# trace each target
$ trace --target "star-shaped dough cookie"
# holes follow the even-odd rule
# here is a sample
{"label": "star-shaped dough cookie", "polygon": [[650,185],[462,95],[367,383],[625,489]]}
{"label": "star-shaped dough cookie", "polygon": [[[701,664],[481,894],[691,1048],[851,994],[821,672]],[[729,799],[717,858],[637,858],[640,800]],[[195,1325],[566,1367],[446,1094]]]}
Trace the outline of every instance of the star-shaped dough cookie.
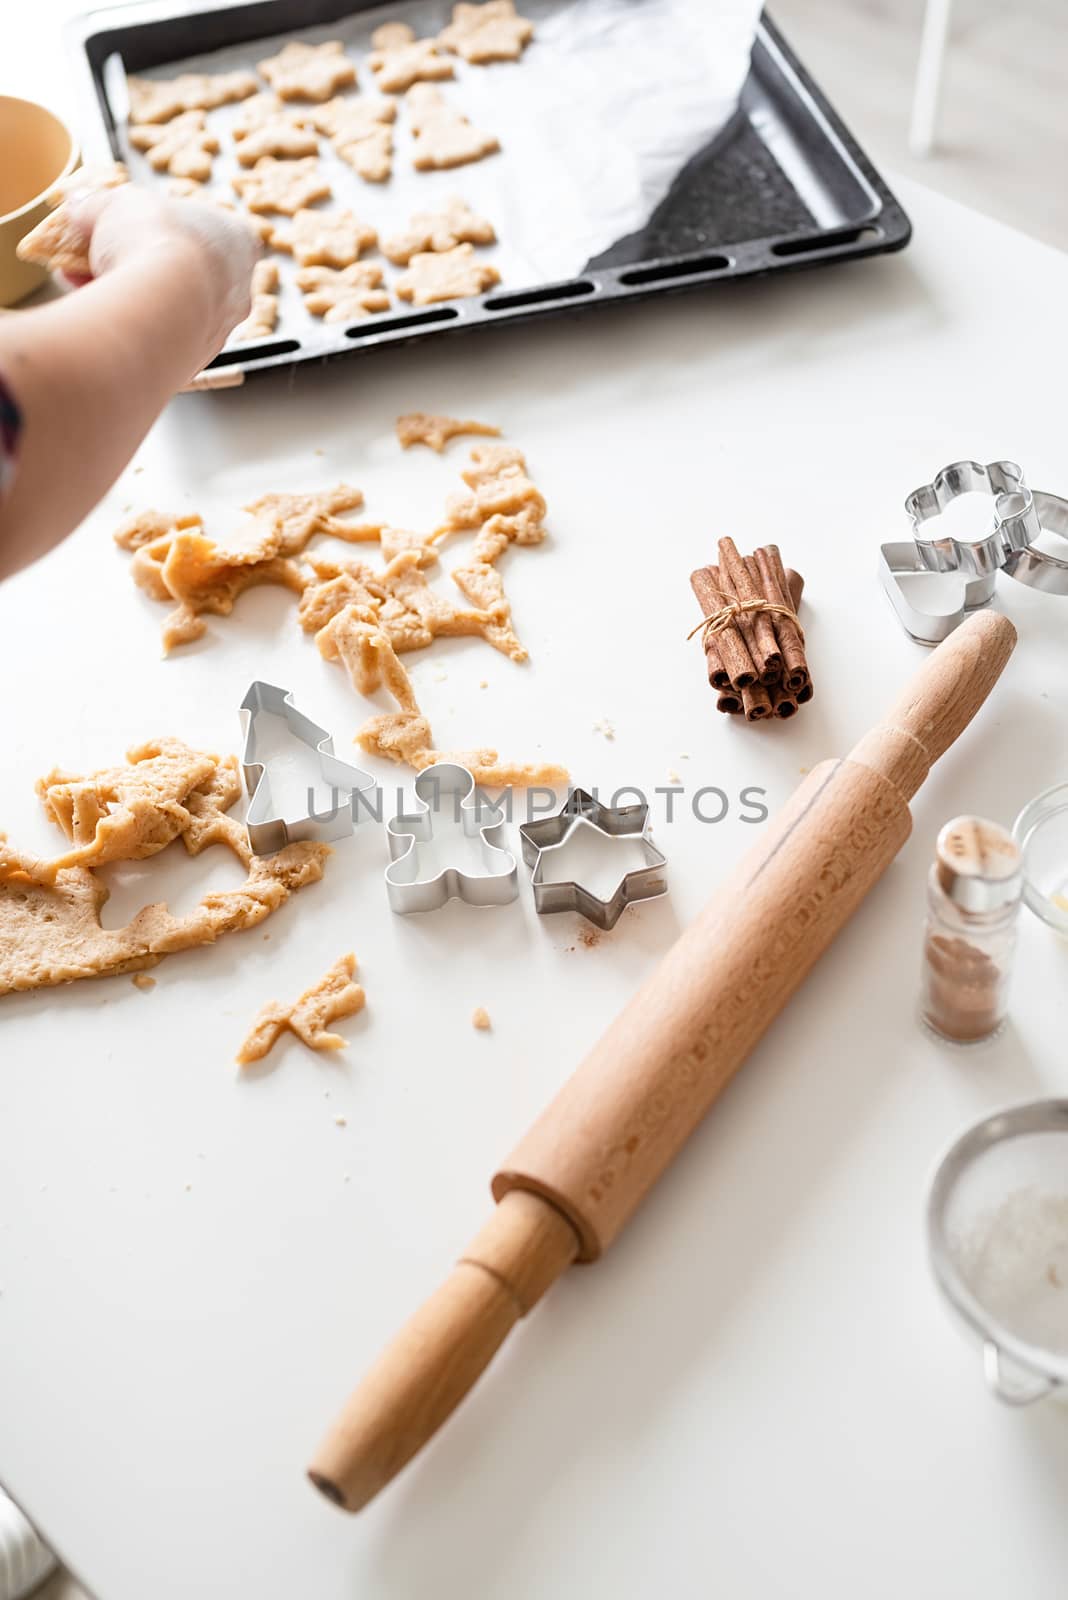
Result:
{"label": "star-shaped dough cookie", "polygon": [[126,81],[129,103],[129,121],[135,124],[166,122],[189,110],[209,110],[230,102],[243,100],[257,93],[258,85],[254,74],[245,70],[219,74],[184,74],[169,80],[129,76]]}
{"label": "star-shaped dough cookie", "polygon": [[[418,82],[435,81],[454,78],[453,63],[438,53],[436,42],[431,39],[416,40],[413,30],[405,24],[388,24],[375,31],[373,38],[376,48],[368,59],[378,88],[385,93],[402,93]],[[385,38],[387,43],[375,43]]]}
{"label": "star-shaped dough cookie", "polygon": [[205,111],[189,110],[162,125],[132,126],[129,130],[129,139],[134,148],[144,152],[154,171],[166,171],[177,177],[203,182],[211,178],[212,156],[220,149],[218,139],[207,130]]}
{"label": "star-shaped dough cookie", "polygon": [[244,168],[254,167],[261,158],[297,159],[318,154],[317,135],[308,128],[296,126],[293,121],[279,117],[247,132],[236,145],[237,162]]}
{"label": "star-shaped dough cookie", "polygon": [[374,264],[358,262],[341,270],[321,266],[301,269],[296,275],[296,281],[304,296],[304,304],[313,315],[320,316],[328,323],[361,319],[370,314],[386,311],[390,306],[390,297],[380,286],[383,278],[382,269]]}
{"label": "star-shaped dough cookie", "polygon": [[439,252],[448,250],[461,243],[491,244],[496,241],[495,230],[490,222],[472,212],[463,199],[452,195],[438,211],[415,213],[406,229],[383,242],[382,251],[389,260],[399,265],[406,265],[414,254],[428,251]]}
{"label": "star-shaped dough cookie", "polygon": [[314,46],[300,41],[291,41],[275,56],[258,62],[258,70],[282,100],[304,99],[319,102],[326,101],[340,89],[356,84],[356,70],[340,41],[332,40]]}
{"label": "star-shaped dough cookie", "polygon": [[473,128],[465,116],[446,102],[440,92],[431,85],[416,84],[405,98],[414,137],[413,165],[419,171],[451,168],[476,161],[499,150],[500,146],[496,137]]}
{"label": "star-shaped dough cookie", "polygon": [[530,21],[517,15],[512,0],[488,0],[482,4],[468,3],[464,0],[454,5],[452,22],[438,37],[438,42],[444,48],[477,65],[517,60],[533,36],[534,28]]}
{"label": "star-shaped dough cookie", "polygon": [[273,248],[292,254],[301,267],[321,265],[337,268],[346,267],[357,261],[364,250],[374,247],[377,242],[377,232],[349,210],[320,212],[307,209],[298,210],[290,226],[272,228],[270,242]]}
{"label": "star-shaped dough cookie", "polygon": [[329,198],[332,191],[329,183],[322,175],[318,161],[313,157],[289,161],[265,157],[249,172],[233,176],[232,183],[235,191],[242,196],[249,210],[255,213],[277,212],[291,216],[318,200]]}
{"label": "star-shaped dough cookie", "polygon": [[398,277],[394,287],[398,298],[420,306],[442,301],[479,295],[500,281],[500,273],[493,265],[476,260],[472,245],[463,243],[448,251],[438,253],[428,252],[418,253],[411,258],[408,269]]}

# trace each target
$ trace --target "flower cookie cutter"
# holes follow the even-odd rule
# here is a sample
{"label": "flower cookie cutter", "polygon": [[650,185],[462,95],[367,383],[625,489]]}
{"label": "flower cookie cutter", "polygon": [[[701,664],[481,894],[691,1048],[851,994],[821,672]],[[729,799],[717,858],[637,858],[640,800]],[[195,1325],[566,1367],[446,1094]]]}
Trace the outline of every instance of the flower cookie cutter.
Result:
{"label": "flower cookie cutter", "polygon": [[[474,906],[503,906],[518,896],[518,871],[515,856],[506,847],[505,821],[501,812],[478,793],[472,772],[458,764],[441,762],[423,770],[415,780],[415,808],[410,812],[400,812],[387,822],[386,835],[391,860],[384,876],[391,910],[402,915],[437,910],[454,896]],[[428,844],[434,836],[434,817],[443,811],[445,798],[450,796],[454,815],[461,823],[465,837],[479,839],[485,873],[469,873],[454,867],[444,867],[429,876],[421,876],[420,844]]]}
{"label": "flower cookie cutter", "polygon": [[[573,789],[557,815],[520,826],[523,859],[531,868],[535,907],[541,915],[574,910],[603,931],[611,931],[628,905],[667,894],[666,858],[652,841],[648,831],[648,804],[642,803],[617,807],[603,805],[585,790]],[[607,838],[631,837],[639,839],[645,859],[645,865],[622,874],[611,895],[603,899],[575,880],[554,880],[548,877],[553,856],[579,827],[589,827]]]}
{"label": "flower cookie cutter", "polygon": [[[332,735],[295,707],[290,691],[256,679],[247,691],[240,708],[244,737],[242,771],[249,799],[246,823],[251,850],[258,855],[274,854],[290,843],[301,841],[329,842],[352,834],[362,797],[377,787],[372,776],[334,756]],[[262,760],[257,722],[262,715],[284,719],[290,736],[313,751],[318,758],[321,781],[333,791],[331,809],[318,812],[313,808],[311,791],[307,811],[290,820],[280,816],[272,795],[268,764]],[[368,804],[369,815],[377,814]]]}
{"label": "flower cookie cutter", "polygon": [[[1005,460],[983,464],[965,459],[943,467],[929,484],[922,485],[907,496],[904,507],[911,524],[914,540],[926,566],[932,571],[960,571],[971,575],[994,577],[1011,555],[1030,546],[1041,531],[1031,492],[1026,486],[1023,471],[1016,463]],[[941,515],[954,500],[968,492],[987,492],[993,499],[993,527],[979,538],[963,539],[945,535],[933,537],[924,525]]]}

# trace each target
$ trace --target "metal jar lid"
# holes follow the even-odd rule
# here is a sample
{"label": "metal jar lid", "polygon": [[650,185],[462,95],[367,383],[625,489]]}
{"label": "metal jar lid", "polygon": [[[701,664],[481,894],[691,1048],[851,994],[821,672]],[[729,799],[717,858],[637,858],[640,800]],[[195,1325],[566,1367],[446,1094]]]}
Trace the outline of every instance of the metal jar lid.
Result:
{"label": "metal jar lid", "polygon": [[999,824],[979,817],[966,815],[955,818],[943,827],[937,838],[935,869],[939,886],[951,901],[965,911],[975,913],[993,912],[1017,903],[1022,895],[1022,854],[1010,832]]}

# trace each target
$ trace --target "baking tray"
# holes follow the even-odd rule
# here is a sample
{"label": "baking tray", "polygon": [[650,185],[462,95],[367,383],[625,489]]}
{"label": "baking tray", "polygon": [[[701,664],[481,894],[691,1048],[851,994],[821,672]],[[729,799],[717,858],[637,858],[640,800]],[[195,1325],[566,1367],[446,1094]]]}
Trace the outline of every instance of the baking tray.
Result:
{"label": "baking tray", "polygon": [[[367,348],[522,322],[700,288],[736,279],[775,274],[900,250],[911,237],[910,221],[888,187],[765,13],[757,29],[748,76],[736,112],[708,144],[684,163],[644,225],[593,256],[577,276],[510,287],[507,282],[482,297],[368,318],[350,325],[282,326],[268,341],[225,348],[210,365],[251,373],[300,361],[329,359]],[[118,54],[127,71],[138,73],[180,64],[190,57],[341,22],[365,11],[392,9],[370,0],[258,0],[229,7],[173,9],[174,0],[145,0],[76,18],[67,31],[87,99],[99,121],[97,147],[119,160],[126,154],[108,91]],[[447,21],[452,5],[441,4],[439,27]],[[464,168],[448,176],[462,185]]]}

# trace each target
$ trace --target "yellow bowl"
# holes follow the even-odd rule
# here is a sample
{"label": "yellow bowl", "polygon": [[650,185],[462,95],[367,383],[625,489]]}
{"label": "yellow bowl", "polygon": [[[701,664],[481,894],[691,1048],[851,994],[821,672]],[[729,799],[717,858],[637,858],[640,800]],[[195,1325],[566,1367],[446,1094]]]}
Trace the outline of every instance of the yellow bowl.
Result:
{"label": "yellow bowl", "polygon": [[47,279],[49,273],[40,265],[19,260],[15,251],[20,239],[43,219],[49,209],[46,197],[57,181],[75,169],[79,155],[72,134],[54,114],[34,102],[8,96],[0,96],[0,222],[0,306],[11,306],[23,299]]}

